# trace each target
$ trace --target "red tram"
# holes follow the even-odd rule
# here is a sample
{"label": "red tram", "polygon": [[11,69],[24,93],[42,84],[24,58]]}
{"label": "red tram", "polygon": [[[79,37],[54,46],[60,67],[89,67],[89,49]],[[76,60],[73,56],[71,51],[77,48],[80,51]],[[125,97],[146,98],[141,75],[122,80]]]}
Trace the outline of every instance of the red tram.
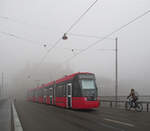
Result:
{"label": "red tram", "polygon": [[28,89],[27,95],[27,99],[30,101],[41,103],[50,104],[67,108],[78,109],[85,109],[96,108],[99,106],[99,102],[97,93],[98,91],[95,80],[95,75],[91,73],[86,72],[82,73],[78,72],[80,73],[75,73],[64,77],[55,81],[50,82],[39,87],[29,90]]}

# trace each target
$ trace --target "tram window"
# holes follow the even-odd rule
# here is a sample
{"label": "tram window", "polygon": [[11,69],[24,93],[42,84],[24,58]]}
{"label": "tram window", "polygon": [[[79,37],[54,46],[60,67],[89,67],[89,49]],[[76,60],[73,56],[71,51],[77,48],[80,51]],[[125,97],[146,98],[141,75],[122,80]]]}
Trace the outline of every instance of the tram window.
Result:
{"label": "tram window", "polygon": [[41,96],[40,95],[40,90],[39,89],[35,92],[37,92],[37,97]]}
{"label": "tram window", "polygon": [[36,89],[35,92],[34,96],[37,97],[38,97],[38,93]]}
{"label": "tram window", "polygon": [[32,95],[33,96],[35,96],[36,90],[33,90]]}
{"label": "tram window", "polygon": [[47,87],[45,87],[44,90],[44,96],[47,96]]}
{"label": "tram window", "polygon": [[86,79],[85,80],[81,80],[82,89],[95,89],[95,85],[94,80],[90,80]]}
{"label": "tram window", "polygon": [[39,91],[38,95],[39,94],[38,96],[43,96],[43,90],[41,89],[39,89],[38,93]]}
{"label": "tram window", "polygon": [[64,85],[59,85],[61,86],[56,87],[56,96],[59,97],[64,97],[65,92],[64,91]]}
{"label": "tram window", "polygon": [[40,94],[40,90],[39,88],[37,92],[39,93],[37,93],[39,98]]}
{"label": "tram window", "polygon": [[49,89],[49,95],[52,96],[53,94],[53,88],[51,86]]}
{"label": "tram window", "polygon": [[41,96],[43,96],[44,92],[43,88],[42,90],[41,88]]}
{"label": "tram window", "polygon": [[46,96],[50,95],[49,94],[49,89],[47,87],[46,92]]}

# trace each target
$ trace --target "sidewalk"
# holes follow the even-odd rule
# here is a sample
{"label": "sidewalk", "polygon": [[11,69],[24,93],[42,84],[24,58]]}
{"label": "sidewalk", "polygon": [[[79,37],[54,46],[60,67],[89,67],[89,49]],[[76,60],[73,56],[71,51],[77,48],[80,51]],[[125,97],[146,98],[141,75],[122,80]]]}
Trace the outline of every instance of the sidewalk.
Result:
{"label": "sidewalk", "polygon": [[9,100],[7,99],[3,99],[1,100],[0,101],[0,131],[11,131],[11,104]]}

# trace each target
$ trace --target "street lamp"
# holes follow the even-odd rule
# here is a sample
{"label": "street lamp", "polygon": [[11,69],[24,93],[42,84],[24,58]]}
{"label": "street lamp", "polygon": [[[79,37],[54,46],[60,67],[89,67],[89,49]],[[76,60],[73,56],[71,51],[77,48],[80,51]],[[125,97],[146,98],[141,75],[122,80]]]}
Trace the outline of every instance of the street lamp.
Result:
{"label": "street lamp", "polygon": [[68,38],[66,33],[65,32],[62,38],[63,40],[67,40]]}

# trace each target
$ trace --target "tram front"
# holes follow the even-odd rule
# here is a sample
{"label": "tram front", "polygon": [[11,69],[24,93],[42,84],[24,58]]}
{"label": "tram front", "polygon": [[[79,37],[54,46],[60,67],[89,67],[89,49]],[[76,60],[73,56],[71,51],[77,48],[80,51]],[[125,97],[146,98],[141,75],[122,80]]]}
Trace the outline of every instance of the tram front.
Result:
{"label": "tram front", "polygon": [[[82,73],[78,74],[76,78],[76,83],[77,81],[78,85],[77,87],[77,83],[75,88],[76,90],[75,92],[78,97],[80,96],[80,103],[79,101],[77,105],[84,109],[97,108],[99,106],[98,93],[98,88],[97,90],[95,75],[91,73]],[[78,91],[78,95],[77,93]]]}

